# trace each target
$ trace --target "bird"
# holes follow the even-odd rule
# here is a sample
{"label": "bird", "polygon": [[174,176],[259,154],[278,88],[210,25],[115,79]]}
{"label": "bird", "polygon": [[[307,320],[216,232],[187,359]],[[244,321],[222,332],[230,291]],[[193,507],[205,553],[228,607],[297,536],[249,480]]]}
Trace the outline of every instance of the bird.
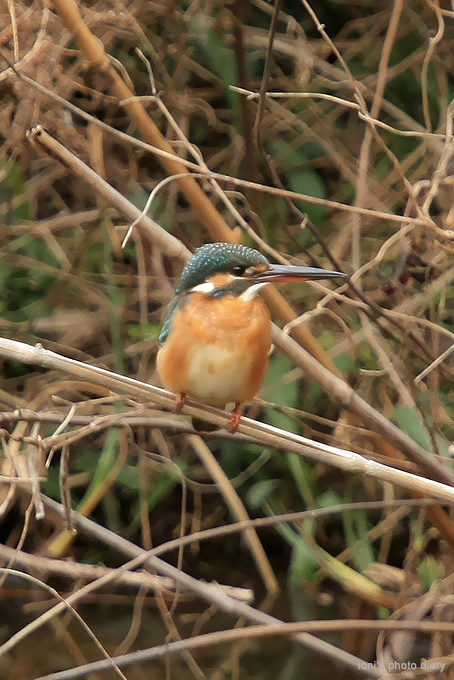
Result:
{"label": "bird", "polygon": [[252,400],[260,389],[266,373],[271,346],[271,317],[265,302],[258,294],[261,288],[271,283],[345,277],[345,273],[311,267],[273,264],[259,251],[243,245],[219,242],[204,245],[196,250],[185,266],[164,320],[159,338],[160,346],[157,354],[156,367],[162,386],[176,394],[175,409],[177,413],[183,408],[186,396],[208,405],[224,408],[228,404],[235,404],[227,427],[231,433],[236,432],[240,422],[244,403]]}

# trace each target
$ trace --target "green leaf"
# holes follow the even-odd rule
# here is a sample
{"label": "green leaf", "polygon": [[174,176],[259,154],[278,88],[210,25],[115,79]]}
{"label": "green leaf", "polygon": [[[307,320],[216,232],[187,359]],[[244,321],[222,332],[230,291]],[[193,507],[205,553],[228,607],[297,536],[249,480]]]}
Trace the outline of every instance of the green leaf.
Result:
{"label": "green leaf", "polygon": [[312,381],[308,381],[306,389],[303,393],[303,400],[302,407],[304,411],[311,413],[316,412],[316,404],[323,395],[323,391],[319,384]]}
{"label": "green leaf", "polygon": [[162,500],[180,481],[180,476],[169,468],[166,472],[162,473],[153,484],[147,496],[148,506],[150,510],[154,508],[160,500]]}
{"label": "green leaf", "polygon": [[116,461],[118,449],[119,432],[113,429],[108,432],[102,451],[100,455],[96,460],[96,466],[90,483],[81,501],[79,502],[78,507],[83,506],[86,501],[94,494],[97,488],[104,480],[114,465]]}
{"label": "green leaf", "polygon": [[347,354],[340,354],[334,358],[333,362],[338,369],[344,374],[354,370],[355,366],[355,359],[351,356]]}
{"label": "green leaf", "polygon": [[[302,167],[286,173],[286,178],[289,186],[292,191],[312,196],[315,198],[326,198],[326,189],[324,183],[316,171],[311,169],[307,169]],[[313,204],[303,200],[297,201],[299,209],[307,215],[309,219],[314,225],[319,226],[323,223],[325,216],[325,206]]]}
{"label": "green leaf", "polygon": [[272,153],[274,161],[284,173],[288,172],[289,170],[296,169],[306,165],[308,160],[306,155],[301,148],[294,148],[282,139],[277,139],[269,142],[268,146]]}
{"label": "green leaf", "polygon": [[129,464],[124,464],[120,472],[117,477],[116,484],[121,487],[129,491],[138,492],[140,488],[139,475],[139,471],[137,466],[133,466]]}
{"label": "green leaf", "polygon": [[200,46],[209,62],[210,68],[216,72],[220,79],[225,89],[225,95],[231,109],[236,129],[239,130],[240,122],[240,111],[239,94],[230,89],[230,85],[238,85],[237,69],[234,53],[232,49],[228,48],[218,35],[213,31],[201,17],[197,16],[191,22],[192,28]]}
{"label": "green leaf", "polygon": [[[22,170],[19,164],[5,156],[0,159],[0,174],[2,177],[0,184],[0,203],[8,205],[12,198],[16,198],[15,207],[10,207],[7,212],[6,223],[12,223],[23,220],[29,220],[30,214],[28,196],[26,191],[27,187]],[[19,200],[24,197],[22,202]]]}
{"label": "green leaf", "polygon": [[405,432],[417,443],[422,447],[429,452],[433,452],[432,446],[424,427],[417,413],[409,407],[404,405],[397,405],[394,410],[394,418],[401,429]]}
{"label": "green leaf", "polygon": [[47,477],[45,481],[41,482],[41,488],[43,493],[55,499],[60,499],[61,491],[60,492],[59,472],[56,468],[50,467],[47,471]]}
{"label": "green leaf", "polygon": [[128,325],[127,330],[129,338],[134,341],[150,338],[158,338],[160,331],[160,325],[152,323],[148,323],[143,326],[142,324],[132,324]]}
{"label": "green leaf", "polygon": [[339,505],[343,505],[345,503],[344,498],[340,496],[340,495],[333,491],[329,490],[319,495],[317,499],[317,504],[316,504],[318,508],[327,508]]}
{"label": "green leaf", "polygon": [[392,278],[394,273],[393,269],[393,265],[385,262],[385,263],[380,264],[378,268],[377,268],[379,275],[385,279],[390,279]]}
{"label": "green leaf", "polygon": [[328,350],[332,348],[334,344],[334,336],[332,331],[328,329],[324,329],[318,337],[318,341],[320,345],[323,349]]}
{"label": "green leaf", "polygon": [[278,486],[278,481],[273,479],[267,479],[256,482],[247,492],[247,501],[249,506],[255,509],[261,507],[268,499],[270,495]]}
{"label": "green leaf", "polygon": [[[282,378],[286,376],[295,366],[288,357],[279,354],[271,358],[265,384],[269,388],[266,392],[266,399],[278,406],[296,408],[298,403],[298,383],[294,380],[288,383],[283,382]],[[298,426],[287,416],[283,413],[279,412],[272,408],[265,408],[266,420],[276,427],[279,427],[290,432],[297,432]]]}
{"label": "green leaf", "polygon": [[367,568],[374,560],[374,556],[368,535],[368,526],[367,519],[364,512],[357,510],[343,513],[343,520],[346,538],[354,561],[360,571],[364,572]]}
{"label": "green leaf", "polygon": [[445,568],[443,564],[440,560],[436,560],[433,555],[426,555],[417,569],[418,576],[420,581],[426,590],[430,590],[432,586],[440,581],[443,577],[445,573]]}
{"label": "green leaf", "polygon": [[[417,414],[412,410],[407,407],[401,406],[397,406],[395,410],[394,416],[400,427],[425,448],[432,453],[433,450],[432,441],[426,431]],[[435,393],[428,391],[418,395],[418,401],[422,407],[430,413],[431,405],[434,399],[443,403],[448,410],[452,402],[451,396],[439,392]],[[449,442],[440,433],[435,432],[434,437],[436,444],[437,452],[452,464],[452,457],[449,451]],[[429,425],[432,425],[432,415],[426,415]],[[407,427],[417,435],[421,440],[415,439]],[[421,441],[425,442],[428,444],[421,443]]]}
{"label": "green leaf", "polygon": [[331,577],[340,583],[347,591],[362,592],[369,595],[375,596],[383,594],[381,588],[369,579],[347,565],[342,563],[321,548],[318,548],[318,555],[322,566],[327,569]]}
{"label": "green leaf", "polygon": [[315,483],[312,469],[309,464],[304,461],[300,456],[294,453],[289,453],[287,457],[289,467],[294,480],[303,501],[306,506],[313,507],[315,503],[314,499],[315,489],[314,491]]}
{"label": "green leaf", "polygon": [[304,539],[301,538],[293,544],[289,572],[289,581],[291,585],[295,585],[303,580],[308,581],[313,581],[318,570],[319,564],[312,547]]}
{"label": "green leaf", "polygon": [[[312,168],[308,164],[308,160],[307,155],[303,149],[299,148],[294,149],[283,140],[275,140],[269,144],[275,162],[284,176],[290,189],[295,192],[312,196],[315,198],[326,198],[326,187],[319,174]],[[322,205],[316,205],[302,200],[297,202],[300,210],[307,214],[309,220],[319,227],[325,218],[325,207]]]}

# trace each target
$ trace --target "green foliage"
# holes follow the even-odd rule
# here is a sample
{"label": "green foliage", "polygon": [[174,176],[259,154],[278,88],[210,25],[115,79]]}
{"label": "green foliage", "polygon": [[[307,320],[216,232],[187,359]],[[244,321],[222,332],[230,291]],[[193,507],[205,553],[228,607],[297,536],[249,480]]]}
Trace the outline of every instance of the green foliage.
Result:
{"label": "green foliage", "polygon": [[445,568],[442,562],[431,555],[425,555],[423,559],[416,569],[421,583],[426,590],[430,590],[434,586],[445,576]]}
{"label": "green foliage", "polygon": [[[291,556],[288,576],[290,584],[296,584],[303,580],[310,581],[314,579],[318,567],[318,563],[312,546],[309,537],[314,537],[315,531],[315,523],[310,518],[301,523],[302,528],[300,532],[289,524],[283,523],[276,525],[276,530],[291,547]],[[274,479],[264,479],[253,484],[247,494],[248,505],[256,511],[259,507],[267,516],[273,516],[287,512],[282,497],[282,483]],[[290,472],[293,476],[303,499],[308,500],[312,503],[313,497],[310,487],[310,481],[312,477],[309,467],[297,455],[289,454],[287,458]]]}
{"label": "green foliage", "polygon": [[157,339],[159,336],[161,328],[161,324],[152,323],[148,323],[143,326],[140,324],[129,324],[127,328],[127,332],[130,339],[134,341],[142,340],[148,338],[153,338]]}
{"label": "green foliage", "polygon": [[[269,366],[265,382],[265,387],[268,387],[267,393],[269,401],[278,407],[283,407],[296,408],[298,401],[298,385],[295,380],[289,381],[286,385],[282,380],[288,372],[292,370],[293,366],[292,362],[285,355],[277,354],[270,359]],[[265,414],[266,421],[277,427],[285,429],[292,432],[297,432],[298,428],[296,423],[284,413],[273,407],[265,407]]]}
{"label": "green foliage", "polygon": [[288,579],[290,585],[295,585],[304,581],[310,582],[314,580],[319,565],[313,549],[308,542],[299,537],[294,537],[292,542],[293,544],[289,568]]}
{"label": "green foliage", "polygon": [[251,486],[247,493],[247,500],[250,507],[256,509],[261,507],[264,503],[268,501],[271,495],[277,488],[278,484],[277,480],[271,479],[265,479],[257,482]]}
{"label": "green foliage", "polygon": [[364,572],[367,568],[374,560],[374,554],[368,536],[368,532],[371,528],[363,511],[349,511],[342,514],[347,544],[351,552],[354,563],[360,572]]}
{"label": "green foliage", "polygon": [[[416,412],[408,406],[399,405],[394,408],[394,418],[401,429],[405,432],[416,442],[423,448],[430,452],[434,453],[432,444],[429,437],[428,433],[422,423],[420,418]],[[435,437],[437,447],[439,451],[445,458],[450,459],[448,444],[444,438],[437,434]]]}
{"label": "green foliage", "polygon": [[340,505],[345,502],[343,497],[331,490],[328,490],[318,495],[317,500],[317,508],[326,508]]}
{"label": "green foliage", "polygon": [[284,199],[279,198],[272,202],[268,201],[264,201],[261,213],[261,219],[265,229],[269,243],[275,247],[279,236],[279,231],[276,227],[276,225],[285,225],[287,217],[287,206]]}
{"label": "green foliage", "polygon": [[381,366],[378,360],[375,352],[371,345],[366,342],[359,342],[356,348],[356,366],[364,368],[368,370],[379,370]]}
{"label": "green foliage", "polygon": [[[270,143],[270,146],[274,161],[281,170],[281,174],[285,179],[290,190],[311,196],[315,198],[326,198],[326,188],[320,176],[315,170],[310,167],[308,157],[302,148],[296,149],[279,138]],[[325,215],[325,210],[324,206],[312,204],[305,201],[296,201],[297,204],[301,211],[308,215],[309,220],[318,227],[322,225]]]}
{"label": "green foliage", "polygon": [[46,472],[46,477],[41,483],[41,491],[46,495],[54,499],[60,500],[59,470],[54,467],[50,467]]}
{"label": "green foliage", "polygon": [[[189,468],[186,462],[181,460],[175,460],[164,469],[150,480],[149,489],[146,495],[146,502],[149,513],[156,508],[162,500],[169,496],[170,492],[181,483],[183,475],[188,473]],[[129,535],[134,535],[138,530],[141,524],[142,511],[140,503],[140,499],[136,497],[131,504],[129,514],[130,520],[128,530]],[[129,474],[128,484],[134,483],[138,492],[139,488],[139,471],[137,467],[134,482]],[[120,473],[119,483],[123,485],[123,478]]]}
{"label": "green foliage", "polygon": [[90,484],[87,489],[79,505],[83,506],[88,499],[95,493],[99,486],[105,479],[114,465],[118,455],[118,442],[119,434],[118,430],[112,429],[108,433],[104,446],[98,458],[93,460],[92,467],[93,471]]}
{"label": "green foliage", "polygon": [[6,224],[13,224],[21,220],[26,220],[30,218],[29,209],[29,203],[26,192],[26,183],[22,169],[19,164],[10,158],[0,157],[0,176],[2,180],[0,183],[0,205],[7,206],[7,213]]}
{"label": "green foliage", "polygon": [[[453,96],[448,25],[432,56],[426,49],[437,15],[419,4],[406,6],[391,49],[384,93],[372,137],[366,173],[361,174],[358,161],[369,124],[358,114],[356,92],[361,91],[368,108],[373,100],[391,9],[368,3],[350,5],[322,0],[314,8],[358,81],[354,87],[301,2],[286,1],[279,16],[266,88],[290,94],[282,99],[264,99],[259,131],[265,148],[255,150],[257,161],[249,179],[271,186],[274,181],[259,153],[264,150],[284,186],[298,194],[353,204],[362,181],[367,191],[362,207],[412,216],[418,212],[407,200],[412,188],[432,182],[446,128],[446,104]],[[143,238],[141,254],[150,283],[145,302],[137,293],[136,241],[121,253],[115,228],[125,222],[99,195],[51,157],[38,155],[18,132],[22,115],[17,97],[17,110],[3,109],[2,124],[14,123],[14,138],[20,142],[0,159],[0,209],[2,213],[0,272],[0,316],[6,333],[129,375],[153,376],[153,367],[144,360],[155,351],[161,308],[178,267],[150,240]],[[133,21],[126,27],[109,18],[109,32],[96,25],[96,34],[107,36],[106,48],[138,95],[150,94],[149,75],[134,49],[140,43],[148,55],[158,91],[174,119],[167,118],[155,100],[142,100],[151,118],[181,157],[192,158],[173,126],[175,121],[190,144],[198,145],[206,165],[233,177],[244,176],[245,122],[241,96],[233,91],[244,64],[248,88],[259,91],[269,37],[271,3],[243,3],[242,40],[232,28],[235,8],[225,3],[194,3],[182,0],[176,3],[134,4]],[[181,475],[188,475],[188,516],[199,501],[202,524],[219,523],[231,514],[218,493],[198,493],[207,479],[182,435],[137,427],[129,433],[128,458],[98,504],[108,527],[137,541],[144,515],[143,500],[153,518],[160,517],[158,542],[170,536],[174,526],[162,509],[179,512]],[[68,125],[62,140],[91,165],[101,149],[107,177],[134,205],[143,210],[151,190],[168,175],[150,151],[134,146],[134,140],[147,138],[107,89],[106,81],[80,57],[79,45],[73,40],[55,54],[54,88],[109,125],[132,136],[127,152],[107,133],[97,147],[77,116],[70,120],[54,102],[25,101],[25,109],[54,126],[50,133],[59,137],[59,126]],[[420,226],[406,233],[405,249],[388,250],[385,258],[362,275],[361,288],[376,305],[419,317],[407,325],[440,356],[447,330],[454,332],[454,286],[447,275],[451,266],[449,240]],[[368,488],[348,486],[327,468],[284,450],[268,451],[265,465],[252,467],[264,449],[236,438],[226,441],[211,434],[206,440],[252,514],[273,516],[293,509],[329,507],[367,497]],[[374,558],[369,515],[359,510],[333,518],[275,527],[283,554],[281,568],[292,583],[315,580],[321,566],[344,587],[353,586],[375,596],[378,590],[362,574]],[[337,407],[319,385],[306,377],[286,380],[295,365],[277,352],[271,358],[264,396],[272,405],[255,408],[264,421],[292,433],[342,437],[343,428],[336,428]],[[324,249],[308,229],[300,229],[297,218],[281,196],[220,182],[256,233],[283,254],[294,254],[328,267]],[[394,405],[393,421],[431,455],[439,453],[452,465],[447,443],[454,439],[451,356],[435,368],[417,400],[418,410]],[[361,390],[361,369],[383,370],[373,347],[361,333],[362,325],[356,300],[329,301],[330,314],[339,314],[341,325],[316,317],[310,327],[326,352],[350,342],[352,350],[336,356],[334,363]],[[71,445],[70,473],[81,472],[85,484],[72,489],[72,498],[84,504],[95,497],[124,453],[117,431],[85,434]],[[215,237],[174,181],[161,185],[148,213],[192,249]],[[351,270],[352,213],[296,199],[294,203],[316,226],[347,272]],[[8,409],[11,395],[21,404],[38,400],[47,387],[38,371],[15,361],[3,361],[1,374]],[[386,242],[399,233],[400,223],[363,214],[361,218],[360,265],[369,262]],[[405,332],[392,327],[393,342],[383,333],[382,346],[406,365],[401,378],[410,381],[433,359],[414,349]],[[430,267],[401,286],[394,296],[382,294],[382,287],[404,264],[408,253],[429,260]],[[168,446],[172,463],[154,466],[146,485],[135,462],[136,450],[154,453]],[[386,375],[380,375],[380,390],[368,390],[367,397],[377,410],[389,414],[396,391]],[[440,562],[427,555],[417,569],[421,581],[427,589],[444,575]],[[232,227],[236,220],[205,178],[196,180]],[[57,395],[75,403],[80,415],[86,387],[75,385],[58,392],[59,378],[54,377]],[[298,296],[286,291],[299,314],[317,299],[317,292],[303,286]],[[57,459],[42,489],[59,499]],[[412,546],[424,551],[425,526],[419,517],[412,531]],[[445,213],[441,187],[430,209],[442,230]],[[102,399],[85,407],[88,413],[113,413],[111,401]],[[419,133],[426,122],[422,106],[424,81],[433,136]],[[87,322],[73,329],[71,312],[87,310]],[[351,564],[343,565],[334,556],[345,546],[351,551]],[[257,99],[250,98],[249,126],[257,113]],[[94,210],[94,221],[77,221],[77,215]],[[50,399],[41,408],[70,408]],[[103,560],[105,551],[91,550],[92,560]],[[39,26],[31,25],[22,38],[38,34]],[[406,132],[401,135],[379,125],[379,121]],[[345,102],[322,99],[319,95],[334,95]],[[104,22],[103,8],[92,20]],[[421,67],[429,58],[426,82]],[[72,80],[59,82],[60,75],[69,73]],[[427,188],[416,197],[422,203]],[[149,316],[143,321],[143,304]]]}
{"label": "green foliage", "polygon": [[238,132],[240,129],[240,110],[239,95],[229,88],[230,85],[237,85],[237,73],[235,60],[233,50],[227,47],[216,33],[205,25],[204,21],[195,15],[191,22],[199,46],[203,52],[205,57],[210,64],[210,68],[214,70],[220,78],[229,107],[232,113],[233,122]]}
{"label": "green foliage", "polygon": [[89,246],[85,249],[84,256],[83,269],[92,274],[99,274],[103,273],[104,267],[105,244],[103,240],[98,240],[88,245]]}
{"label": "green foliage", "polygon": [[116,358],[115,369],[117,373],[124,374],[125,370],[125,360],[122,339],[122,312],[124,305],[124,296],[121,291],[120,287],[117,283],[114,271],[113,254],[110,239],[104,239],[104,254],[103,258],[106,274],[106,286],[111,304],[109,308],[110,320],[110,326],[112,342],[112,348]]}
{"label": "green foliage", "polygon": [[355,361],[353,357],[347,354],[342,353],[336,356],[333,361],[334,365],[344,374],[347,374],[355,369],[356,365]]}

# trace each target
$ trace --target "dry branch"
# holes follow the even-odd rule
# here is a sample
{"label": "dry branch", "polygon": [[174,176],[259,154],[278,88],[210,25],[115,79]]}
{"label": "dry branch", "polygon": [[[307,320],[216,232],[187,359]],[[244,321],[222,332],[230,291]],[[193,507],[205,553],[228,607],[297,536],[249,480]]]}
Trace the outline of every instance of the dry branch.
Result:
{"label": "dry branch", "polygon": [[[454,473],[431,456],[366,402],[357,396],[344,380],[307,329],[303,327],[295,327],[294,334],[310,350],[300,349],[296,342],[275,330],[275,341],[303,370],[320,383],[328,394],[334,394],[337,400],[349,410],[353,412],[368,426],[389,443],[400,449],[426,473],[447,483],[454,484]],[[30,134],[32,140],[43,145],[49,151],[56,155],[107,197],[111,196],[119,209],[132,219],[139,220],[139,224],[147,225],[149,230],[148,235],[156,240],[157,244],[170,256],[186,257],[187,251],[179,241],[167,233],[156,223],[138,210],[100,178],[95,173],[38,126]],[[266,291],[266,298],[272,303],[272,307],[279,309],[281,318],[289,322],[296,316],[288,304],[276,290]],[[329,369],[324,371],[323,366]]]}
{"label": "dry branch", "polygon": [[[275,636],[292,636],[296,633],[304,631],[314,633],[345,632],[346,627],[353,630],[364,630],[390,632],[405,631],[417,633],[452,633],[454,629],[454,624],[450,622],[418,621],[371,621],[349,619],[348,622],[341,620],[320,621],[288,623],[266,626],[253,626],[236,630],[218,631],[133,652],[120,656],[112,657],[112,661],[106,660],[89,663],[70,669],[39,677],[35,680],[75,680],[88,674],[109,670],[114,662],[120,668],[154,659],[163,658],[183,651],[203,648],[219,644],[232,643],[239,640]],[[380,670],[371,663],[360,661],[356,670],[368,673],[370,677],[374,677],[374,671]],[[445,668],[447,662],[443,656],[438,659],[431,659],[432,663],[440,662],[439,668]],[[450,664],[454,663],[454,659],[448,657]]]}
{"label": "dry branch", "polygon": [[[244,603],[236,601],[227,595],[196,579],[159,558],[158,555],[179,544],[180,538],[148,552],[105,528],[73,511],[72,516],[73,525],[80,531],[133,559],[114,571],[118,577],[122,570],[135,568],[140,565],[174,579],[176,583],[186,588],[230,615],[242,617],[251,622],[266,625],[282,623],[277,619]],[[302,644],[352,669],[358,670],[359,658],[307,633],[297,633],[291,637]],[[30,623],[0,647],[0,656],[10,650],[23,638],[66,609],[66,603],[60,602],[42,615],[39,619]],[[66,601],[70,605],[80,601],[89,593],[110,582],[115,574],[109,574],[87,585],[69,596]],[[41,497],[48,513],[64,519],[64,507],[47,497]],[[380,677],[378,672],[368,672],[369,677]]]}
{"label": "dry branch", "polygon": [[[451,502],[454,500],[454,488],[443,483],[389,467],[366,459],[356,453],[316,442],[301,436],[243,417],[238,431],[254,438],[263,445],[294,452],[356,474],[365,474]],[[59,355],[40,346],[33,347],[13,340],[2,338],[0,342],[0,356],[48,368],[59,369],[108,388],[112,391],[127,394],[140,401],[152,402],[159,406],[172,409],[174,405],[174,395],[158,387]],[[352,401],[366,404],[372,424],[376,425],[377,417],[381,427],[384,420],[395,441],[401,441],[403,446],[411,452],[417,452],[420,460],[428,454],[402,432],[355,395],[354,391],[340,380],[346,406]],[[222,427],[226,422],[226,414],[218,409],[207,406],[202,407],[188,400],[183,412]],[[335,377],[329,374],[331,382],[327,388],[333,393],[338,387]],[[293,341],[283,336],[286,344]],[[293,342],[298,351],[302,351],[298,345]],[[449,470],[445,468],[446,475],[449,479]]]}
{"label": "dry branch", "polygon": [[[147,573],[140,573],[132,571],[123,571],[117,576],[114,569],[96,565],[76,563],[37,555],[32,555],[0,544],[0,560],[4,565],[11,563],[24,569],[51,575],[55,575],[76,581],[78,580],[93,581],[111,573],[113,583],[138,589],[143,588],[153,591],[164,591],[171,592],[175,590],[175,583],[172,578],[162,577]],[[251,602],[254,597],[253,593],[250,589],[233,587],[216,583],[207,584],[236,599],[245,602]]]}

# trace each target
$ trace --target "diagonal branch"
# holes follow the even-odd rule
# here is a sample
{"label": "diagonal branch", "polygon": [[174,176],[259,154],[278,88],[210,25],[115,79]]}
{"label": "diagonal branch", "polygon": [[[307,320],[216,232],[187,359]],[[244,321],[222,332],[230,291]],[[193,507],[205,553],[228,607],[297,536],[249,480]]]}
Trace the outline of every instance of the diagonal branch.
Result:
{"label": "diagonal branch", "polygon": [[[311,375],[323,385],[326,390],[345,406],[360,411],[370,427],[387,436],[404,451],[438,479],[444,479],[447,484],[393,468],[367,459],[354,452],[326,445],[266,424],[243,417],[239,427],[240,432],[252,436],[261,444],[293,452],[356,474],[365,474],[448,501],[454,501],[454,490],[453,473],[433,458],[420,446],[357,395],[348,385],[328,372],[293,340],[275,328],[274,333],[275,341],[285,348],[291,358],[298,361],[300,355],[304,356]],[[174,394],[158,387],[59,355],[38,345],[34,347],[14,340],[0,338],[0,356],[25,363],[63,371],[106,387],[112,391],[130,395],[139,401],[152,402],[162,407],[174,409]],[[183,412],[222,427],[226,424],[227,417],[224,411],[187,400]]]}

